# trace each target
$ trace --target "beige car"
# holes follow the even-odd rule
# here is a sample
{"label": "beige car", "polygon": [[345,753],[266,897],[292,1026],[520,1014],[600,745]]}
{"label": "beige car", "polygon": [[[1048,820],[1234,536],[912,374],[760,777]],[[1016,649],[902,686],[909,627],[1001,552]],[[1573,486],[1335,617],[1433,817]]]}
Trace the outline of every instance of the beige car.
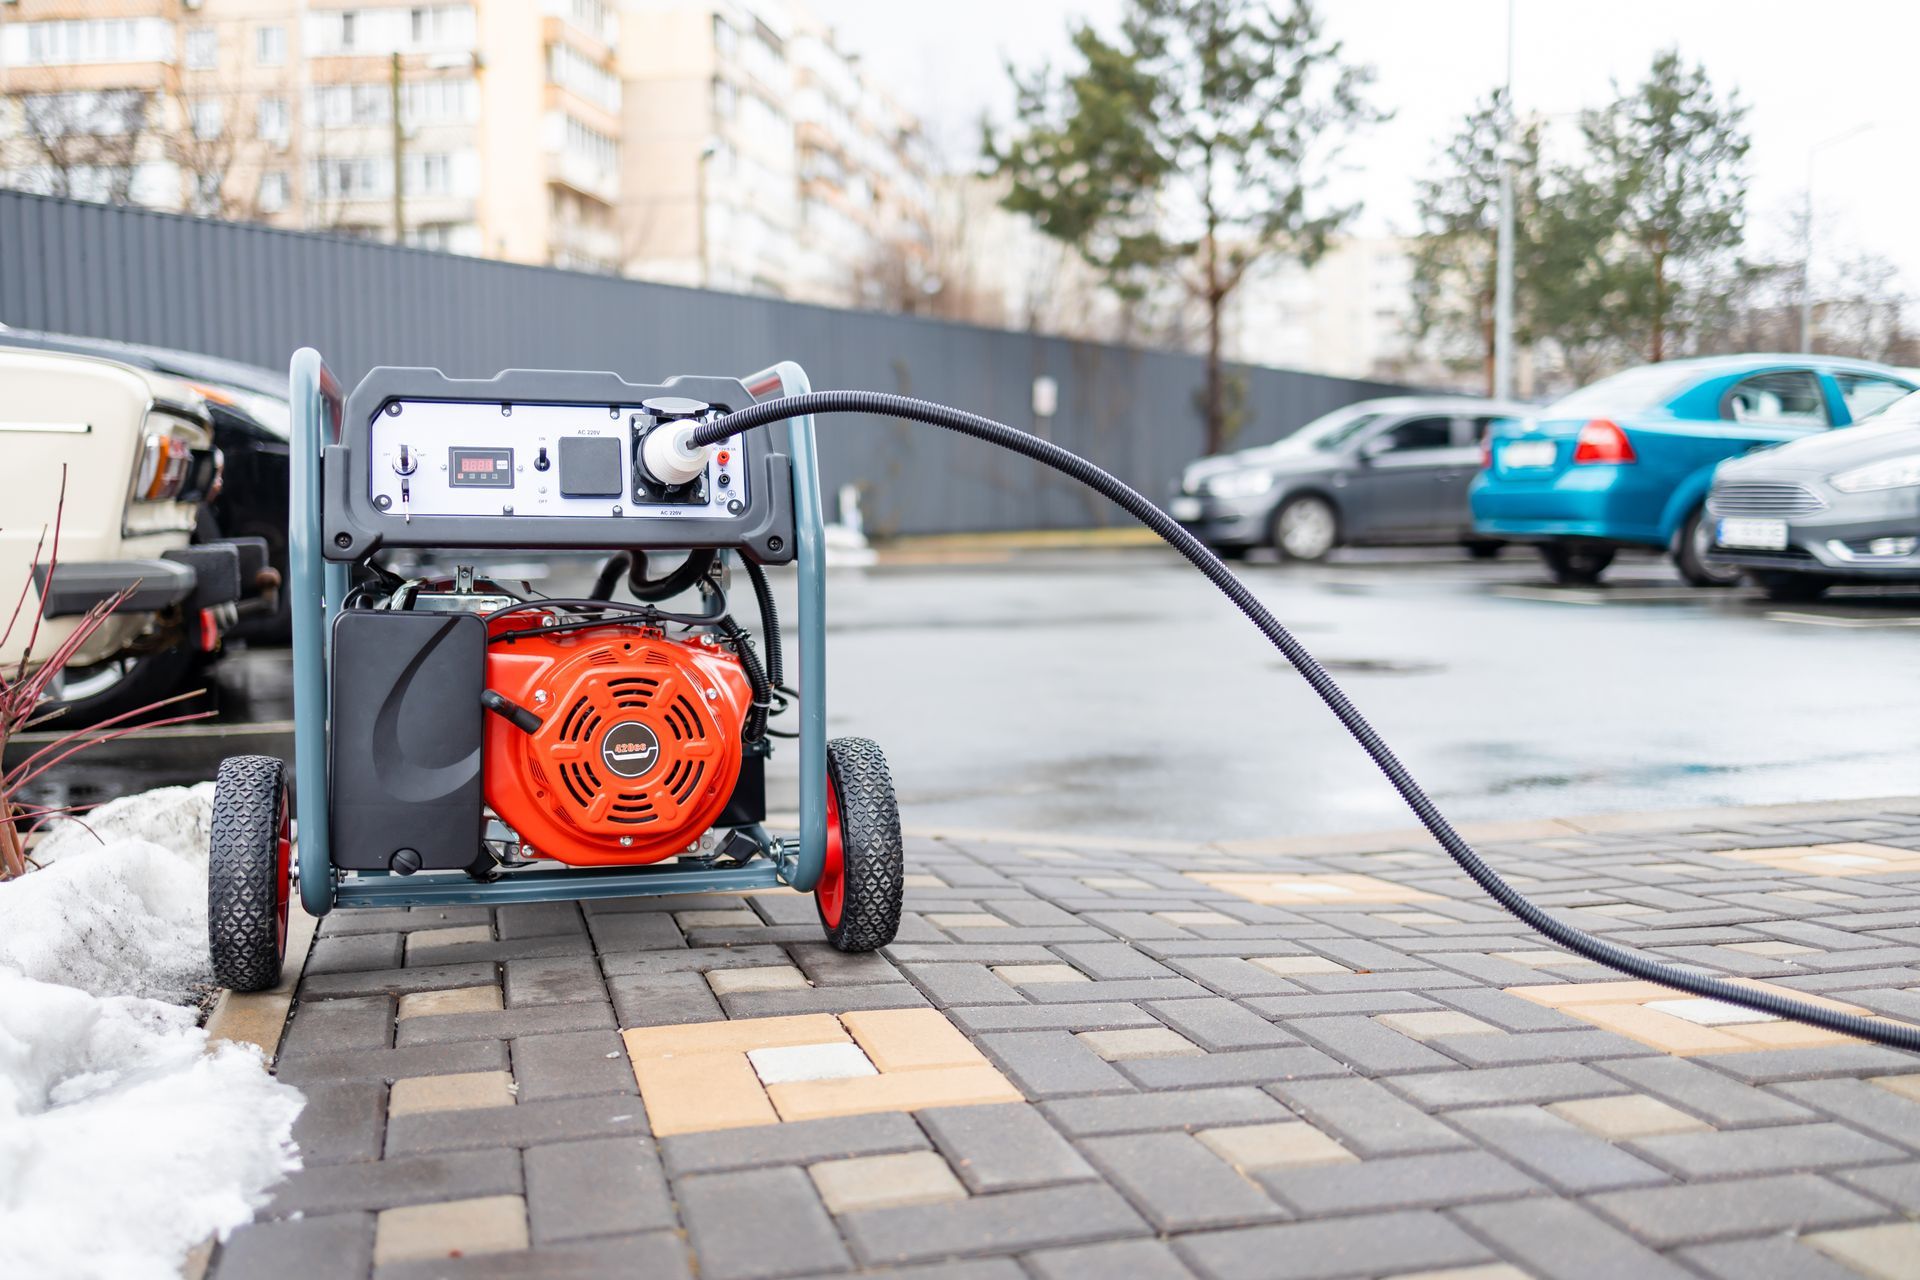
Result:
{"label": "beige car", "polygon": [[[0,598],[8,615],[24,590],[26,603],[0,654],[9,669],[46,658],[97,604],[130,587],[129,597],[71,659],[49,689],[49,700],[63,708],[57,724],[64,728],[96,722],[174,693],[201,655],[213,652],[233,618],[253,549],[230,542],[192,544],[197,513],[220,485],[220,463],[204,401],[187,384],[106,359],[0,347],[0,469],[11,495],[0,515]],[[56,513],[59,518],[58,559],[52,555]],[[26,654],[36,611],[39,634]]]}

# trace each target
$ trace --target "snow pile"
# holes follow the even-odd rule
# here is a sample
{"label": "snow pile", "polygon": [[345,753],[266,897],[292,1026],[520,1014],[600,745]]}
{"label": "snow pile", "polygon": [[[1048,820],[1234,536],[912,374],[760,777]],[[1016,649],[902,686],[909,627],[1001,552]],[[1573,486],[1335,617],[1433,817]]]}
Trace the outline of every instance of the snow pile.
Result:
{"label": "snow pile", "polygon": [[148,1000],[99,997],[0,971],[0,1275],[112,1280],[177,1277],[184,1254],[206,1236],[247,1223],[271,1186],[298,1166],[289,1134],[302,1103],[298,1092],[270,1078],[252,1047],[223,1044],[209,1055],[192,1010]]}
{"label": "snow pile", "polygon": [[299,1092],[272,1079],[254,1048],[223,1043],[210,1054],[193,1005],[213,983],[206,951],[206,869],[211,786],[166,789],[126,798],[49,831],[30,852],[43,869],[0,885],[0,1276],[118,1280],[176,1276],[184,1254],[205,1237],[246,1223],[271,1187],[298,1165],[290,1134],[302,1104]]}
{"label": "snow pile", "polygon": [[0,889],[0,967],[33,979],[76,987],[99,996],[129,995],[189,1004],[213,984],[206,949],[206,871],[212,788],[207,784],[192,788],[167,788],[111,802],[78,821],[62,821],[33,847],[32,857],[44,868]]}

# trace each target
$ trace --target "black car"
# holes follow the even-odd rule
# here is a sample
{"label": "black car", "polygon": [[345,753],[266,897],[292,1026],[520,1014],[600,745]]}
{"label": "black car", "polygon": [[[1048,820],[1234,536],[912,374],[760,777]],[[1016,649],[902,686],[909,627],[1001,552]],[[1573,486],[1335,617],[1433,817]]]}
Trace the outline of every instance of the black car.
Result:
{"label": "black car", "polygon": [[[224,458],[224,481],[218,495],[203,508],[195,541],[209,542],[227,538],[261,538],[267,542],[269,562],[283,584],[286,580],[291,419],[287,373],[185,351],[92,338],[0,327],[0,345],[98,356],[186,380],[205,397],[213,424],[215,444]],[[243,619],[233,634],[253,640],[283,642],[291,637],[285,591],[275,591],[273,610]]]}

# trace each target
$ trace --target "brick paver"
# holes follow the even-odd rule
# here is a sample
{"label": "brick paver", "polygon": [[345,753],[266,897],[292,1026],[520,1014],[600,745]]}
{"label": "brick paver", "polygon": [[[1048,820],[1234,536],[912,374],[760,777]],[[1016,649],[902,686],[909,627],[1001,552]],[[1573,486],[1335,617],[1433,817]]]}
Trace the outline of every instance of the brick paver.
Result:
{"label": "brick paver", "polygon": [[[1273,1277],[1920,1276],[1920,1058],[1760,1020],[1625,979],[1555,950],[1486,902],[1443,856],[1398,837],[1173,850],[976,839],[912,840],[901,938],[879,956],[844,957],[823,946],[809,900],[782,893],[337,915],[324,921],[279,1053],[278,1071],[309,1096],[296,1133],[305,1165],[214,1258],[215,1278],[692,1274],[726,1280],[908,1274],[962,1280]],[[1624,945],[1868,1013],[1920,1018],[1920,803],[1803,820],[1758,814],[1651,832],[1576,834],[1547,825],[1482,850],[1548,909]]]}

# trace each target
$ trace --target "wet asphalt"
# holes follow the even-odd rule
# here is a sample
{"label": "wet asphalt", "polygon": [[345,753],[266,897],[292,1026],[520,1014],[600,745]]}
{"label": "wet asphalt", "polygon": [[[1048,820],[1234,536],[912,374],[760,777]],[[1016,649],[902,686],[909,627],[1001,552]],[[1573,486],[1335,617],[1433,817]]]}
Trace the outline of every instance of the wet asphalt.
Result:
{"label": "wet asphalt", "polygon": [[[1556,589],[1521,550],[1485,564],[1437,551],[1347,552],[1322,567],[1248,563],[1242,574],[1327,666],[1456,821],[1905,794],[1920,791],[1915,719],[1920,706],[1920,590],[1843,591],[1816,605],[1773,606],[1752,592],[1684,588],[1661,560],[1622,560],[1599,588]],[[1236,839],[1407,825],[1410,816],[1307,685],[1211,587],[1171,554],[1145,550],[1026,553],[832,572],[829,590],[829,732],[874,737],[888,752],[909,827],[1129,834],[1176,839]],[[208,672],[214,720],[99,749],[61,769],[30,798],[81,804],[156,785],[208,779],[228,753],[291,754],[291,667],[286,649],[235,649]],[[770,806],[791,812],[795,754],[787,743],[770,773]],[[554,595],[580,587],[581,568],[562,564],[539,586]]]}

